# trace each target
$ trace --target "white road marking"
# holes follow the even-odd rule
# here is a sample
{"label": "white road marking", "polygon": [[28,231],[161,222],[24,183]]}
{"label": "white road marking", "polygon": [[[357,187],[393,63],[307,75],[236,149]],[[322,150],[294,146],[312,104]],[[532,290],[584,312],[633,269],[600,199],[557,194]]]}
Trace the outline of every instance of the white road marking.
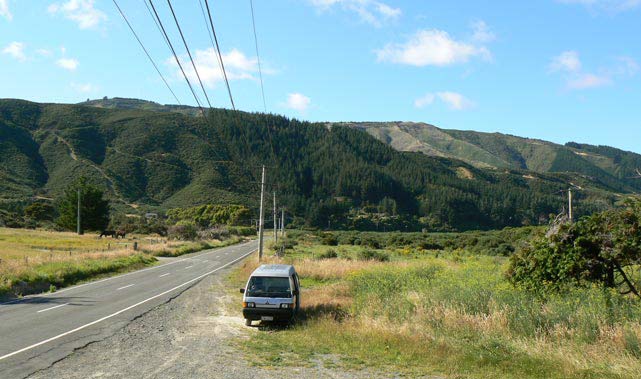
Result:
{"label": "white road marking", "polygon": [[169,275],[170,275],[170,273],[166,273],[161,275],[160,274],[159,278],[162,277]]}
{"label": "white road marking", "polygon": [[37,313],[45,312],[50,310],[62,307],[69,304],[70,303],[65,303],[63,304],[62,304],[48,308],[41,310],[37,311]]}
{"label": "white road marking", "polygon": [[136,284],[131,284],[129,285],[124,286],[122,287],[116,289],[119,290],[120,290],[134,286]]}
{"label": "white road marking", "polygon": [[0,356],[0,361],[13,356],[32,349],[61,338],[106,320],[114,317],[138,306],[148,302],[171,292],[201,279],[232,264],[237,262],[254,253],[257,250],[253,250],[224,265],[199,276],[172,288],[161,293],[153,296],[109,315],[71,330],[50,338],[31,345],[13,352]]}
{"label": "white road marking", "polygon": [[[25,301],[32,297],[47,297],[61,293],[67,291],[73,290],[78,288],[95,284],[119,278],[126,276],[160,268],[165,266],[182,262],[192,259],[193,258],[184,258],[152,267],[127,273],[120,275],[110,277],[103,279],[82,284],[70,287],[65,288],[52,293],[40,294],[26,296],[19,299],[12,300],[5,302],[0,303],[2,305],[17,303]],[[197,255],[198,256],[206,255],[218,252],[218,248],[216,248]],[[244,246],[256,242],[256,240],[252,240],[238,246]]]}
{"label": "white road marking", "polygon": [[183,269],[188,269],[194,266],[192,265],[186,267]]}

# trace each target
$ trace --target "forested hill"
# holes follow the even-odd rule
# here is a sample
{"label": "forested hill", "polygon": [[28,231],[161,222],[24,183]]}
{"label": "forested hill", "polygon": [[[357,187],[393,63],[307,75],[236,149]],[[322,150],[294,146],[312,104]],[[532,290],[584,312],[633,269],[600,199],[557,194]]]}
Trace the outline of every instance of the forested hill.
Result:
{"label": "forested hill", "polygon": [[347,126],[309,123],[277,116],[216,109],[210,111],[206,119],[187,110],[181,113],[169,111],[165,106],[136,100],[118,99],[125,107],[99,101],[83,105],[43,104],[6,99],[0,101],[0,204],[55,197],[75,178],[85,176],[105,188],[118,211],[133,213],[148,209],[165,209],[208,203],[241,203],[256,209],[261,164],[267,166],[269,190],[277,190],[280,200],[299,223],[314,226],[408,229],[433,228],[492,228],[545,222],[551,213],[559,213],[565,203],[563,192],[571,182],[585,189],[577,193],[577,214],[583,214],[610,206],[616,198],[615,193],[627,190],[609,182],[571,173],[535,173],[516,169],[496,170],[482,169],[459,160],[397,151],[364,132]]}
{"label": "forested hill", "polygon": [[427,155],[460,159],[478,167],[521,169],[547,173],[554,172],[573,172],[589,176],[623,191],[641,191],[641,155],[606,146],[595,146],[571,142],[564,145],[555,144],[551,142],[497,133],[441,129],[425,123],[399,122],[366,122],[343,124],[365,131],[400,151],[412,151],[421,152]]}

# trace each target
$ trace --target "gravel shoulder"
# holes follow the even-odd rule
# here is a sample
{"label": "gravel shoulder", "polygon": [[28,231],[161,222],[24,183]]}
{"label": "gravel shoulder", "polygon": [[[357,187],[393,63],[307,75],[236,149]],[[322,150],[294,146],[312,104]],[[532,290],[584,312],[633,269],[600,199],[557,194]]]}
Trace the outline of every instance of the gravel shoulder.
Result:
{"label": "gravel shoulder", "polygon": [[33,374],[30,378],[223,378],[298,378],[303,377],[326,378],[371,378],[377,376],[367,370],[346,372],[337,368],[325,367],[321,361],[314,367],[284,367],[274,368],[254,367],[245,357],[245,353],[234,346],[253,333],[263,333],[257,328],[245,327],[240,312],[231,311],[230,303],[237,301],[230,295],[230,285],[227,281],[231,267],[207,277],[176,297],[133,320],[113,335],[83,347],[49,367]]}

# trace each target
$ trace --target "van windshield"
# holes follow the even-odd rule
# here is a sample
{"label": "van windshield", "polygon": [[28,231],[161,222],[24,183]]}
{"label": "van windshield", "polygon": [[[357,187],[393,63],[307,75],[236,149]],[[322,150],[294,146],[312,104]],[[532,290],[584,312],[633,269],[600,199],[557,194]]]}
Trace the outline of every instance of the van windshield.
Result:
{"label": "van windshield", "polygon": [[291,298],[292,296],[290,286],[289,278],[285,277],[252,277],[248,284],[246,295],[250,297],[261,297],[284,298]]}

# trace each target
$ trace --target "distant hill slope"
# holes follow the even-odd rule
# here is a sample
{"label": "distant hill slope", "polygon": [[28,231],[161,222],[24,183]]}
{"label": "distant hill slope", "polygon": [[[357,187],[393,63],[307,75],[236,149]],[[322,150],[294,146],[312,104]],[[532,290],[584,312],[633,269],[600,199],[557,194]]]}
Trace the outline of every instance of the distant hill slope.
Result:
{"label": "distant hill slope", "polygon": [[[580,215],[611,206],[620,193],[629,191],[617,181],[576,173],[537,173],[525,170],[508,159],[482,149],[472,141],[455,138],[450,133],[434,129],[439,138],[438,157],[417,153],[397,151],[360,130],[345,126],[303,122],[278,116],[214,109],[208,112],[206,119],[191,107],[166,106],[141,100],[114,98],[79,104],[42,104],[10,99],[0,100],[0,200],[32,199],[37,196],[55,198],[76,177],[85,176],[104,187],[118,210],[132,212],[132,207],[163,209],[210,203],[241,203],[256,209],[258,197],[258,177],[261,164],[268,167],[268,191],[278,190],[280,200],[300,222],[313,226],[376,228],[371,220],[396,220],[393,228],[406,229],[419,227],[464,229],[505,227],[545,222],[550,213],[558,213],[565,204],[563,191],[572,183],[585,188],[577,194],[576,213]],[[475,152],[477,162],[504,168],[500,170],[479,168],[451,157],[458,150]]]}
{"label": "distant hill slope", "polygon": [[495,133],[441,129],[429,124],[404,122],[388,122],[372,123],[346,123],[345,125],[366,131],[371,135],[400,151],[416,151],[429,155],[460,159],[478,167],[504,168],[528,170],[541,173],[572,172],[592,177],[612,187],[622,191],[641,191],[641,182],[637,170],[641,169],[641,155],[605,146],[593,146],[585,144],[571,143],[560,145],[545,141]]}

